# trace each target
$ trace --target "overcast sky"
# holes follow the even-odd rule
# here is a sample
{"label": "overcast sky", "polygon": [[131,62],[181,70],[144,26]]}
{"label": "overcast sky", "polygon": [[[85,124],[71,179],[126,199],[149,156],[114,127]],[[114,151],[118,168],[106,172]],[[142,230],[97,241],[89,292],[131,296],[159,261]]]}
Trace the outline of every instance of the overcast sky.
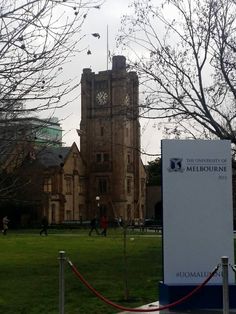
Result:
{"label": "overcast sky", "polygon": [[[86,22],[82,32],[88,34],[83,44],[84,48],[86,45],[91,52],[91,55],[87,55],[86,51],[79,53],[64,69],[65,76],[70,76],[77,77],[78,82],[80,80],[83,68],[91,68],[93,72],[96,72],[106,70],[107,66],[107,24],[108,26],[108,41],[110,53],[121,54],[120,50],[116,48],[116,44],[115,40],[120,26],[120,19],[123,14],[127,14],[130,10],[128,7],[130,0],[106,0],[100,10],[95,10],[91,12],[86,19]],[[61,122],[64,132],[64,137],[63,139],[66,145],[70,145],[75,141],[79,147],[79,139],[76,131],[79,127],[80,123],[80,87],[74,94],[74,96],[78,96],[78,99],[64,109],[59,110],[54,114],[61,119],[66,119]],[[141,124],[141,134],[142,132],[141,142],[142,148],[150,154],[160,153],[160,134],[155,126],[155,121],[144,121],[140,120]],[[156,158],[143,155],[142,158],[144,163],[145,163]],[[99,33],[101,37],[98,39],[90,35],[92,33]],[[111,66],[109,63],[109,70]]]}

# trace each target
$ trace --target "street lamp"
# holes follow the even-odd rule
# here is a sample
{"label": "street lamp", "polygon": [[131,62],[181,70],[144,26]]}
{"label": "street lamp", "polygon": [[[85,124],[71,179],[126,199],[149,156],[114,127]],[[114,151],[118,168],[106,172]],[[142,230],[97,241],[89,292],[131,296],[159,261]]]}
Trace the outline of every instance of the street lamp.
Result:
{"label": "street lamp", "polygon": [[99,205],[100,197],[99,196],[95,196],[97,197],[95,198],[97,203],[98,215],[99,213],[99,209],[100,203]]}

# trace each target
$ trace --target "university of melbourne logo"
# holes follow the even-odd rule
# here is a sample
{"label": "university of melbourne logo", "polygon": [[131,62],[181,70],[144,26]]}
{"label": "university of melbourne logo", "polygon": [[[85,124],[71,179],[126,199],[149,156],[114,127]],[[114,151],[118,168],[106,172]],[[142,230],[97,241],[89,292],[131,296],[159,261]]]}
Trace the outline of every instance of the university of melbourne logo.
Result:
{"label": "university of melbourne logo", "polygon": [[182,172],[185,170],[182,167],[182,159],[180,158],[171,158],[170,161],[170,167],[168,169],[169,172]]}

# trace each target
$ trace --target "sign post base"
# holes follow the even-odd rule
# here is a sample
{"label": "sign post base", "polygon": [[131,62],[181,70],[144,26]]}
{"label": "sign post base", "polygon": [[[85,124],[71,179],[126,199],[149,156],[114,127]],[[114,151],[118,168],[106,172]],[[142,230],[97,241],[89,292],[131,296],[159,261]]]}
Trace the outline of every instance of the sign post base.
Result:
{"label": "sign post base", "polygon": [[[175,306],[170,308],[170,310],[181,310],[204,309],[222,309],[223,305],[222,290],[222,285],[213,284],[209,284],[204,286],[187,300]],[[189,293],[196,288],[196,285],[168,285],[161,282],[159,284],[159,301],[161,305],[165,305],[170,304],[177,301]],[[230,309],[236,309],[236,297],[235,299],[236,291],[236,285],[229,285],[229,305]]]}

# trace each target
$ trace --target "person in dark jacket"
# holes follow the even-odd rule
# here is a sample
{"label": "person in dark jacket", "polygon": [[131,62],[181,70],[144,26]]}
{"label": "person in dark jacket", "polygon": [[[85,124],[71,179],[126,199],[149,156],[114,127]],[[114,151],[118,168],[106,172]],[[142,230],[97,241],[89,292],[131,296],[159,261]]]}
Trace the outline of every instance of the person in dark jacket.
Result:
{"label": "person in dark jacket", "polygon": [[46,216],[44,216],[42,220],[42,228],[40,232],[40,236],[41,235],[44,233],[47,237],[48,233],[47,231],[48,227],[48,220]]}
{"label": "person in dark jacket", "polygon": [[4,216],[2,221],[3,227],[2,231],[3,235],[7,235],[8,225],[9,221],[10,221],[7,216]]}
{"label": "person in dark jacket", "polygon": [[98,228],[97,230],[98,225],[98,221],[96,216],[91,220],[90,225],[89,237],[90,236],[91,236],[93,231],[95,230],[96,234],[99,235]]}

